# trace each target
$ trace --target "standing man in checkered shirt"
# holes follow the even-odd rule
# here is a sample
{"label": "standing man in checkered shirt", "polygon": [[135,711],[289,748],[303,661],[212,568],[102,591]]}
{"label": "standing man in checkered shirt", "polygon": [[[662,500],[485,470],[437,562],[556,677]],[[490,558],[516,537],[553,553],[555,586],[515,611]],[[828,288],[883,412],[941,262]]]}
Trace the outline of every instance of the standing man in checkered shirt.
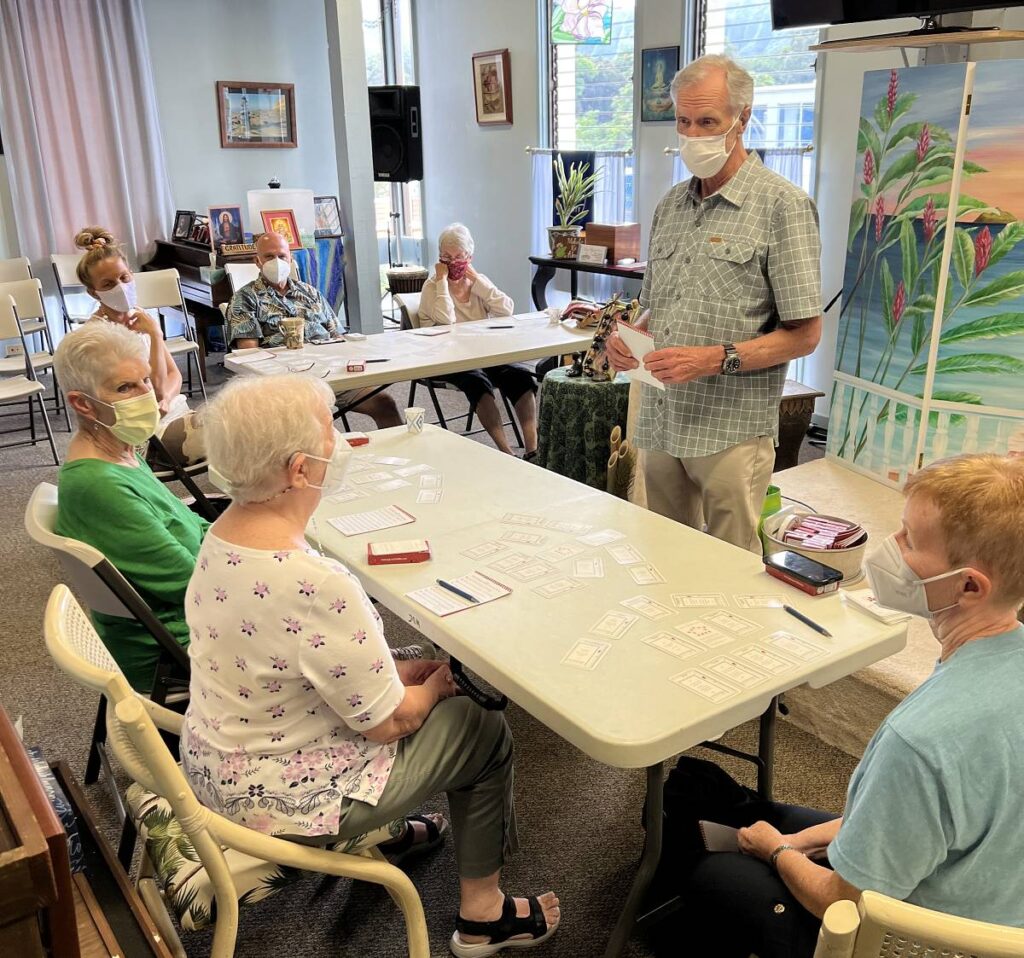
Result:
{"label": "standing man in checkered shirt", "polygon": [[[757,553],[761,552],[756,528],[773,468],[779,404],[788,361],[812,353],[821,335],[820,244],[816,207],[804,191],[764,167],[756,154],[745,150],[742,139],[751,115],[753,77],[726,56],[706,55],[677,73],[671,85],[682,159],[694,177],[673,187],[658,204],[652,223],[646,273],[640,299],[645,312],[639,323],[651,333],[655,345],[643,364],[666,388],[644,385],[636,441],[645,452],[644,475],[650,509]],[[606,346],[613,366],[619,371],[637,368],[638,362],[615,333]]]}

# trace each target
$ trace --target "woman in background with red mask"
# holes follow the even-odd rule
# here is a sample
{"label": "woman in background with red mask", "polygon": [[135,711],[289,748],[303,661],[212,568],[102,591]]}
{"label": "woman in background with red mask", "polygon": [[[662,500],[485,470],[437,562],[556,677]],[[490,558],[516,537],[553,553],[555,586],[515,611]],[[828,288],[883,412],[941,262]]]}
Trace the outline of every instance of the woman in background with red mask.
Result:
{"label": "woman in background with red mask", "polygon": [[[469,230],[462,223],[453,223],[443,230],[438,238],[439,256],[433,276],[427,279],[420,294],[419,326],[446,325],[512,315],[514,306],[512,299],[500,290],[485,276],[477,272],[472,265],[474,242]],[[513,405],[520,424],[525,448],[524,460],[534,459],[537,447],[536,381],[528,367],[522,364],[508,364],[437,377],[458,387],[466,396],[476,414],[499,450],[513,454],[504,432],[501,413],[493,395],[496,387]]]}

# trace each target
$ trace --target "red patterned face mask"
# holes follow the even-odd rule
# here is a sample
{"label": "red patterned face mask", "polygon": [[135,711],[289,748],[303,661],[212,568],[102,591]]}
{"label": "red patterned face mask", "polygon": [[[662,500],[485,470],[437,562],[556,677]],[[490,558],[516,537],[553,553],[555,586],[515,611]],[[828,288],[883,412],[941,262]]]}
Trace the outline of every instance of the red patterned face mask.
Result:
{"label": "red patterned face mask", "polygon": [[450,280],[457,281],[461,280],[465,275],[469,265],[469,260],[454,260],[448,263],[448,277]]}

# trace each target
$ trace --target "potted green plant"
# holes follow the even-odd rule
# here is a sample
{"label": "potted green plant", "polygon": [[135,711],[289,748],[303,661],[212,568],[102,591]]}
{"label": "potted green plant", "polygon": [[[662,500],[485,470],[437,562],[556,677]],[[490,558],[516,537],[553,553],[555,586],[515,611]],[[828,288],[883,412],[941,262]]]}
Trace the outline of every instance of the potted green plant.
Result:
{"label": "potted green plant", "polygon": [[550,252],[553,258],[575,259],[580,245],[582,229],[580,222],[587,214],[586,201],[594,195],[599,172],[589,173],[589,163],[571,163],[567,174],[561,154],[557,154],[554,164],[558,194],[554,204],[559,224],[548,228]]}

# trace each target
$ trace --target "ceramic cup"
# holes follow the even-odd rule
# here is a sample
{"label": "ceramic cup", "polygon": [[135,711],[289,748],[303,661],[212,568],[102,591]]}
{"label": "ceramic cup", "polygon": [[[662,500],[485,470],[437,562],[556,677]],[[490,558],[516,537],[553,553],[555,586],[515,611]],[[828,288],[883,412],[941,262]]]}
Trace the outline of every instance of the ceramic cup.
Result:
{"label": "ceramic cup", "polygon": [[280,320],[280,325],[283,336],[284,335],[286,348],[295,350],[303,348],[304,342],[304,319],[301,317],[291,317]]}
{"label": "ceramic cup", "polygon": [[562,310],[557,307],[548,307],[546,310],[550,325],[557,325],[561,322],[562,314]]}
{"label": "ceramic cup", "polygon": [[413,434],[419,434],[423,431],[425,419],[425,410],[421,407],[410,407],[405,409],[405,419],[408,431]]}

